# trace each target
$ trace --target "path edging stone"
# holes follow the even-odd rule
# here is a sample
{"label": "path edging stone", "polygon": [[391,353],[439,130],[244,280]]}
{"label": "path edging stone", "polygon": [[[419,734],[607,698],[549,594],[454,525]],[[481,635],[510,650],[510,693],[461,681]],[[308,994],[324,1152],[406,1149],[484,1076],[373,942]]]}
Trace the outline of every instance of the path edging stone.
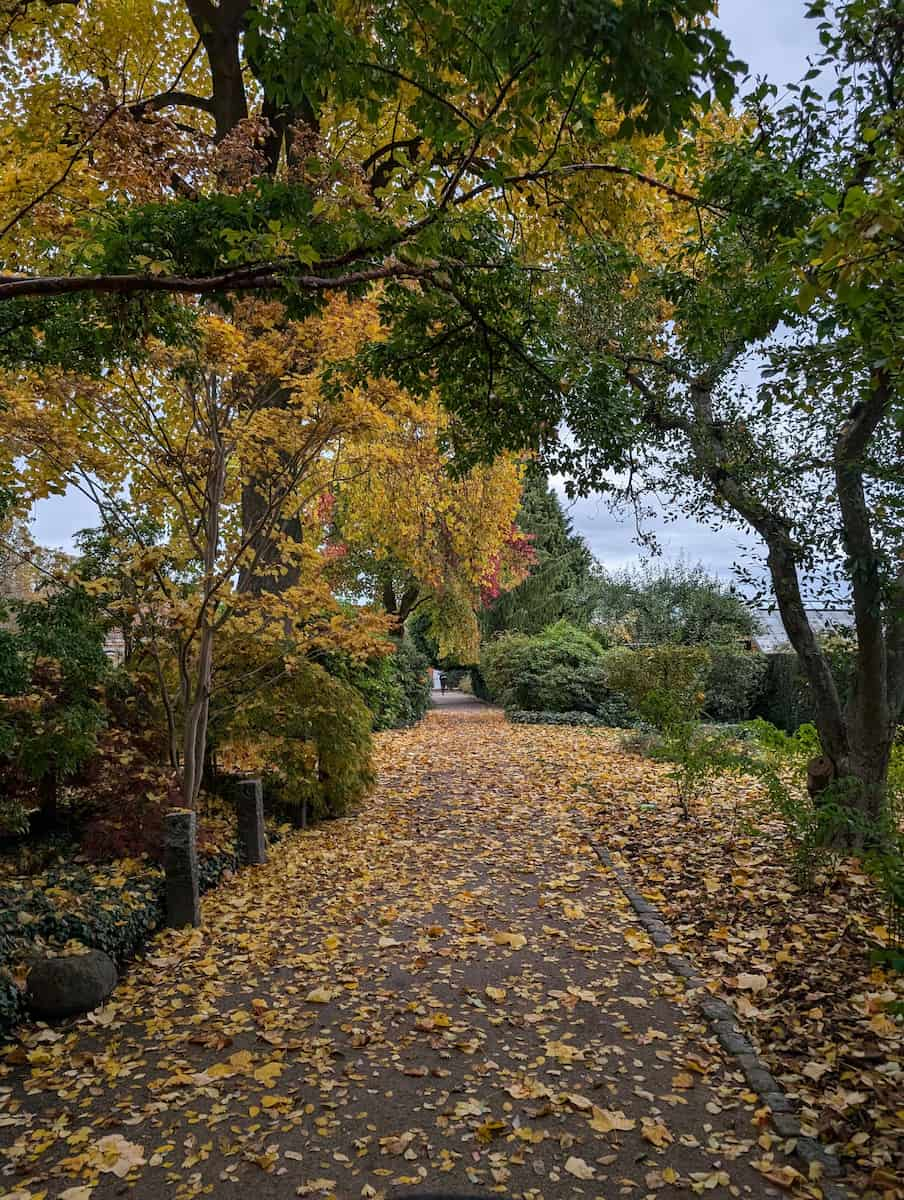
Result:
{"label": "path edging stone", "polygon": [[[699,1001],[699,1008],[726,1054],[734,1060],[750,1087],[769,1110],[773,1127],[781,1138],[795,1141],[794,1153],[807,1169],[813,1162],[820,1165],[823,1175],[817,1182],[825,1200],[852,1200],[851,1193],[837,1178],[844,1172],[839,1159],[817,1139],[803,1134],[792,1102],[744,1033],[734,1009],[722,998],[708,994]],[[607,849],[599,843],[582,817],[575,813],[583,835],[599,860],[611,873],[634,911],[638,921],[658,949],[677,944],[669,927],[656,907],[634,887],[627,871],[615,862]],[[671,971],[684,980],[687,992],[707,990],[707,983],[687,957],[674,951],[662,956]]]}

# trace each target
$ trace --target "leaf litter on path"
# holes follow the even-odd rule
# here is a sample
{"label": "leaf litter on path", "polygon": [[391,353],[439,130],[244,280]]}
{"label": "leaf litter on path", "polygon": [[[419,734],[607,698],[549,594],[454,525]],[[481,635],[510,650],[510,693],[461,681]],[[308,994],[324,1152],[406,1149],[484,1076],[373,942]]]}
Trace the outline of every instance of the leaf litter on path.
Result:
{"label": "leaf litter on path", "polygon": [[20,1198],[103,1200],[126,1192],[137,1200],[254,1194],[261,1200],[294,1196],[387,1197],[422,1191],[482,1192],[532,1200],[658,1195],[777,1196],[784,1190],[818,1198],[820,1188],[793,1168],[733,1062],[725,1061],[682,983],[667,971],[573,821],[571,781],[592,770],[614,781],[634,768],[607,740],[568,730],[508,726],[490,709],[433,714],[417,728],[379,737],[380,783],[359,813],[291,836],[274,848],[268,865],[245,870],[205,899],[203,929],[158,935],[120,983],[101,1027],[85,1019],[60,1027],[51,1042],[43,1026],[31,1027],[0,1058],[1,1187]]}

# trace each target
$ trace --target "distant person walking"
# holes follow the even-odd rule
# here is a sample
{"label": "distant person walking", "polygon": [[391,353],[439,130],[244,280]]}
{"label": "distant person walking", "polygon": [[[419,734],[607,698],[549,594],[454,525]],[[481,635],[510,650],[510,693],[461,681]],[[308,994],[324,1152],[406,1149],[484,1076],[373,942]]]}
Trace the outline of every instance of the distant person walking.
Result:
{"label": "distant person walking", "polygon": [[440,673],[440,686],[441,694],[445,694],[447,687],[447,677],[445,673]]}

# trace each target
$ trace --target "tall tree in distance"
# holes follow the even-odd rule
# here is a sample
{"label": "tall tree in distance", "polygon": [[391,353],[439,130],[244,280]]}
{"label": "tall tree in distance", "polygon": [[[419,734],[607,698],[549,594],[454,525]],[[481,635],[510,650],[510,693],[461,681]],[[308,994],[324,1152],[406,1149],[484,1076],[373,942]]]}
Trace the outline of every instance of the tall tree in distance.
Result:
{"label": "tall tree in distance", "polygon": [[529,539],[536,558],[529,575],[518,586],[496,598],[486,606],[480,616],[481,632],[485,638],[504,631],[515,631],[534,635],[550,624],[563,619],[578,624],[587,624],[598,602],[599,590],[594,570],[595,561],[584,539],[575,533],[558,495],[549,485],[547,477],[536,466],[528,472],[517,522],[518,527]]}

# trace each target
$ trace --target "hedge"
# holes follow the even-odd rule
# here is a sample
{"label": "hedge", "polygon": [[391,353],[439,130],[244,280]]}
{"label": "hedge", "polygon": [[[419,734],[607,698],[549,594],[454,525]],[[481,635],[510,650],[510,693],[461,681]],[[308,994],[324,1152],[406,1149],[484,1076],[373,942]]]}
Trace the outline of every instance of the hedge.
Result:
{"label": "hedge", "polygon": [[601,728],[632,728],[638,724],[638,718],[629,712],[627,706],[613,704],[608,715],[597,715],[579,711],[554,712],[550,711],[531,711],[514,709],[506,711],[506,717],[511,723],[535,725],[543,724],[577,726]]}

